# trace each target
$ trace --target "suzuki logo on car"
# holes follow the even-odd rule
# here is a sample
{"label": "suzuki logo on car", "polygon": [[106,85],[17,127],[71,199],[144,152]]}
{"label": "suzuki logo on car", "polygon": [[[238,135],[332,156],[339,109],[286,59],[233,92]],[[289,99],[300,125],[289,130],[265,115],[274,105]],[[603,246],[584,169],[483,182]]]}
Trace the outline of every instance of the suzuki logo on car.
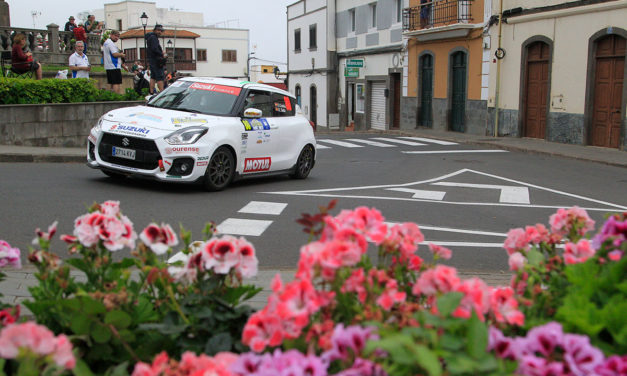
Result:
{"label": "suzuki logo on car", "polygon": [[244,172],[248,172],[269,171],[271,164],[271,157],[266,157],[264,158],[249,158],[245,159]]}
{"label": "suzuki logo on car", "polygon": [[122,139],[122,142],[123,146],[129,146],[130,144],[130,143],[129,139],[125,137],[125,138]]}

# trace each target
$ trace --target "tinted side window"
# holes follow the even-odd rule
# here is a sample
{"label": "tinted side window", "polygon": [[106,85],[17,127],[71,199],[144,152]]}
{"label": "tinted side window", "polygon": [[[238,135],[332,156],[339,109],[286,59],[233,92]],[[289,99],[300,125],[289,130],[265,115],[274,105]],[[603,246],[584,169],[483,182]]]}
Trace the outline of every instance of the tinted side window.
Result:
{"label": "tinted side window", "polygon": [[255,90],[251,90],[248,94],[246,98],[244,106],[244,110],[250,108],[254,108],[262,111],[262,117],[273,117],[272,94],[265,91]]}
{"label": "tinted side window", "polygon": [[295,102],[293,98],[277,93],[272,93],[273,109],[273,116],[279,117],[286,116],[294,116],[295,112]]}

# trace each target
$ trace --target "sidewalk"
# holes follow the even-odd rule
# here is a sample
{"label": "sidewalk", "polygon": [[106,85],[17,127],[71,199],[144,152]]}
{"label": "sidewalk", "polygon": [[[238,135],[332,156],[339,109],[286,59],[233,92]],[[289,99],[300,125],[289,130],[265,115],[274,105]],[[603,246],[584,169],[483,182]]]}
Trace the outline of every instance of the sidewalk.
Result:
{"label": "sidewalk", "polygon": [[[497,149],[555,156],[599,163],[620,167],[627,167],[627,152],[616,149],[548,142],[540,139],[509,137],[495,137],[472,135],[463,133],[435,131],[427,128],[411,130],[388,131],[346,132],[332,131],[321,129],[316,132],[318,135],[325,134],[378,134],[432,138],[448,141]],[[56,163],[75,162],[82,163],[86,162],[86,148],[41,147],[0,145],[0,162],[49,162]]]}
{"label": "sidewalk", "polygon": [[[548,155],[603,164],[620,167],[627,167],[627,152],[614,149],[556,143],[537,139],[505,137],[498,138],[451,132],[440,132],[429,129],[419,129],[415,130],[355,132],[359,133],[380,134],[431,138],[484,147],[536,154]],[[62,163],[69,162],[82,163],[86,161],[85,148],[38,147],[0,145],[0,162],[53,162]],[[3,270],[7,276],[4,282],[0,283],[0,290],[5,297],[1,301],[12,304],[17,304],[30,297],[28,287],[36,285],[37,281],[34,276],[35,269],[28,265],[21,270]],[[279,271],[284,281],[289,281],[293,278],[294,270],[262,269],[251,282],[263,288],[262,292],[255,297],[251,302],[255,308],[261,308],[265,303],[270,292],[270,283],[275,274]],[[511,276],[509,273],[490,273],[467,270],[459,270],[461,278],[480,277],[491,286],[502,285],[507,285]],[[319,130],[316,134],[344,134],[337,131]]]}

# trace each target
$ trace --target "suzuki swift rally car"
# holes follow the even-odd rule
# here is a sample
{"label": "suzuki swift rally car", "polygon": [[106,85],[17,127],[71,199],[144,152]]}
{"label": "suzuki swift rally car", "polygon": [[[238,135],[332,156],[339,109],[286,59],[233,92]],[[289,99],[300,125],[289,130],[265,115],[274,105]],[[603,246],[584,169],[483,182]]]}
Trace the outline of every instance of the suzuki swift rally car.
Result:
{"label": "suzuki swift rally car", "polygon": [[182,78],[148,101],[146,105],[118,109],[106,113],[91,130],[87,142],[87,163],[90,167],[100,169],[110,177],[141,176],[164,181],[183,182],[202,182],[207,189],[213,191],[224,189],[235,178],[276,174],[288,174],[301,180],[308,176],[315,163],[316,145],[312,127],[291,94],[268,85],[217,78]]}

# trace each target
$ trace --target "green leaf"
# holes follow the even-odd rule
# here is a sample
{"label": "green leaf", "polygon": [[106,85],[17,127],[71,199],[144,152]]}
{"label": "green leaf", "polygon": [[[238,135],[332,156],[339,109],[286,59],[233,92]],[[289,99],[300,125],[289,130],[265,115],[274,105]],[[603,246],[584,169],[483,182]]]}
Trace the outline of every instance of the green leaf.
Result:
{"label": "green leaf", "polygon": [[115,366],[111,367],[106,371],[105,376],[128,376],[128,372],[127,370],[128,366],[128,362],[124,362]]}
{"label": "green leaf", "polygon": [[541,262],[545,260],[545,256],[534,247],[531,248],[531,249],[527,251],[526,257],[529,264],[535,267],[539,266]]}
{"label": "green leaf", "polygon": [[450,315],[459,305],[464,295],[460,292],[452,292],[445,294],[438,298],[436,303],[437,305],[438,311],[442,317],[446,317]]}
{"label": "green leaf", "polygon": [[72,316],[70,320],[70,328],[72,332],[78,335],[84,335],[88,334],[92,321],[90,316],[78,313]]}
{"label": "green leaf", "polygon": [[478,359],[485,355],[488,342],[488,331],[486,325],[480,321],[476,314],[473,312],[472,316],[467,322],[468,326],[467,339],[467,351],[474,359]]}
{"label": "green leaf", "polygon": [[77,269],[87,273],[93,269],[92,265],[90,265],[83,259],[76,258],[72,258],[70,259],[64,260],[64,262],[76,268]]}
{"label": "green leaf", "polygon": [[114,310],[116,311],[111,311],[106,313],[104,320],[105,324],[110,324],[114,326],[118,329],[126,329],[131,323],[131,317],[128,313],[118,310]]}
{"label": "green leaf", "polygon": [[97,324],[92,328],[91,332],[91,336],[96,343],[104,343],[108,342],[111,338],[112,334],[110,330],[107,326],[101,324]]}
{"label": "green leaf", "polygon": [[230,333],[219,333],[219,334],[212,336],[207,342],[205,346],[205,353],[211,355],[217,354],[218,352],[231,350],[233,343]]}
{"label": "green leaf", "polygon": [[72,372],[74,376],[92,376],[94,375],[92,371],[90,369],[88,365],[84,360],[80,358],[76,358],[76,364]]}
{"label": "green leaf", "polygon": [[90,315],[101,314],[106,312],[106,308],[103,303],[92,298],[87,296],[84,296],[80,298],[81,300],[82,306],[81,308],[84,314]]}
{"label": "green leaf", "polygon": [[415,345],[412,349],[416,356],[418,361],[418,364],[427,371],[429,375],[433,376],[437,376],[442,375],[443,371],[439,360],[435,353],[425,346],[423,345]]}

